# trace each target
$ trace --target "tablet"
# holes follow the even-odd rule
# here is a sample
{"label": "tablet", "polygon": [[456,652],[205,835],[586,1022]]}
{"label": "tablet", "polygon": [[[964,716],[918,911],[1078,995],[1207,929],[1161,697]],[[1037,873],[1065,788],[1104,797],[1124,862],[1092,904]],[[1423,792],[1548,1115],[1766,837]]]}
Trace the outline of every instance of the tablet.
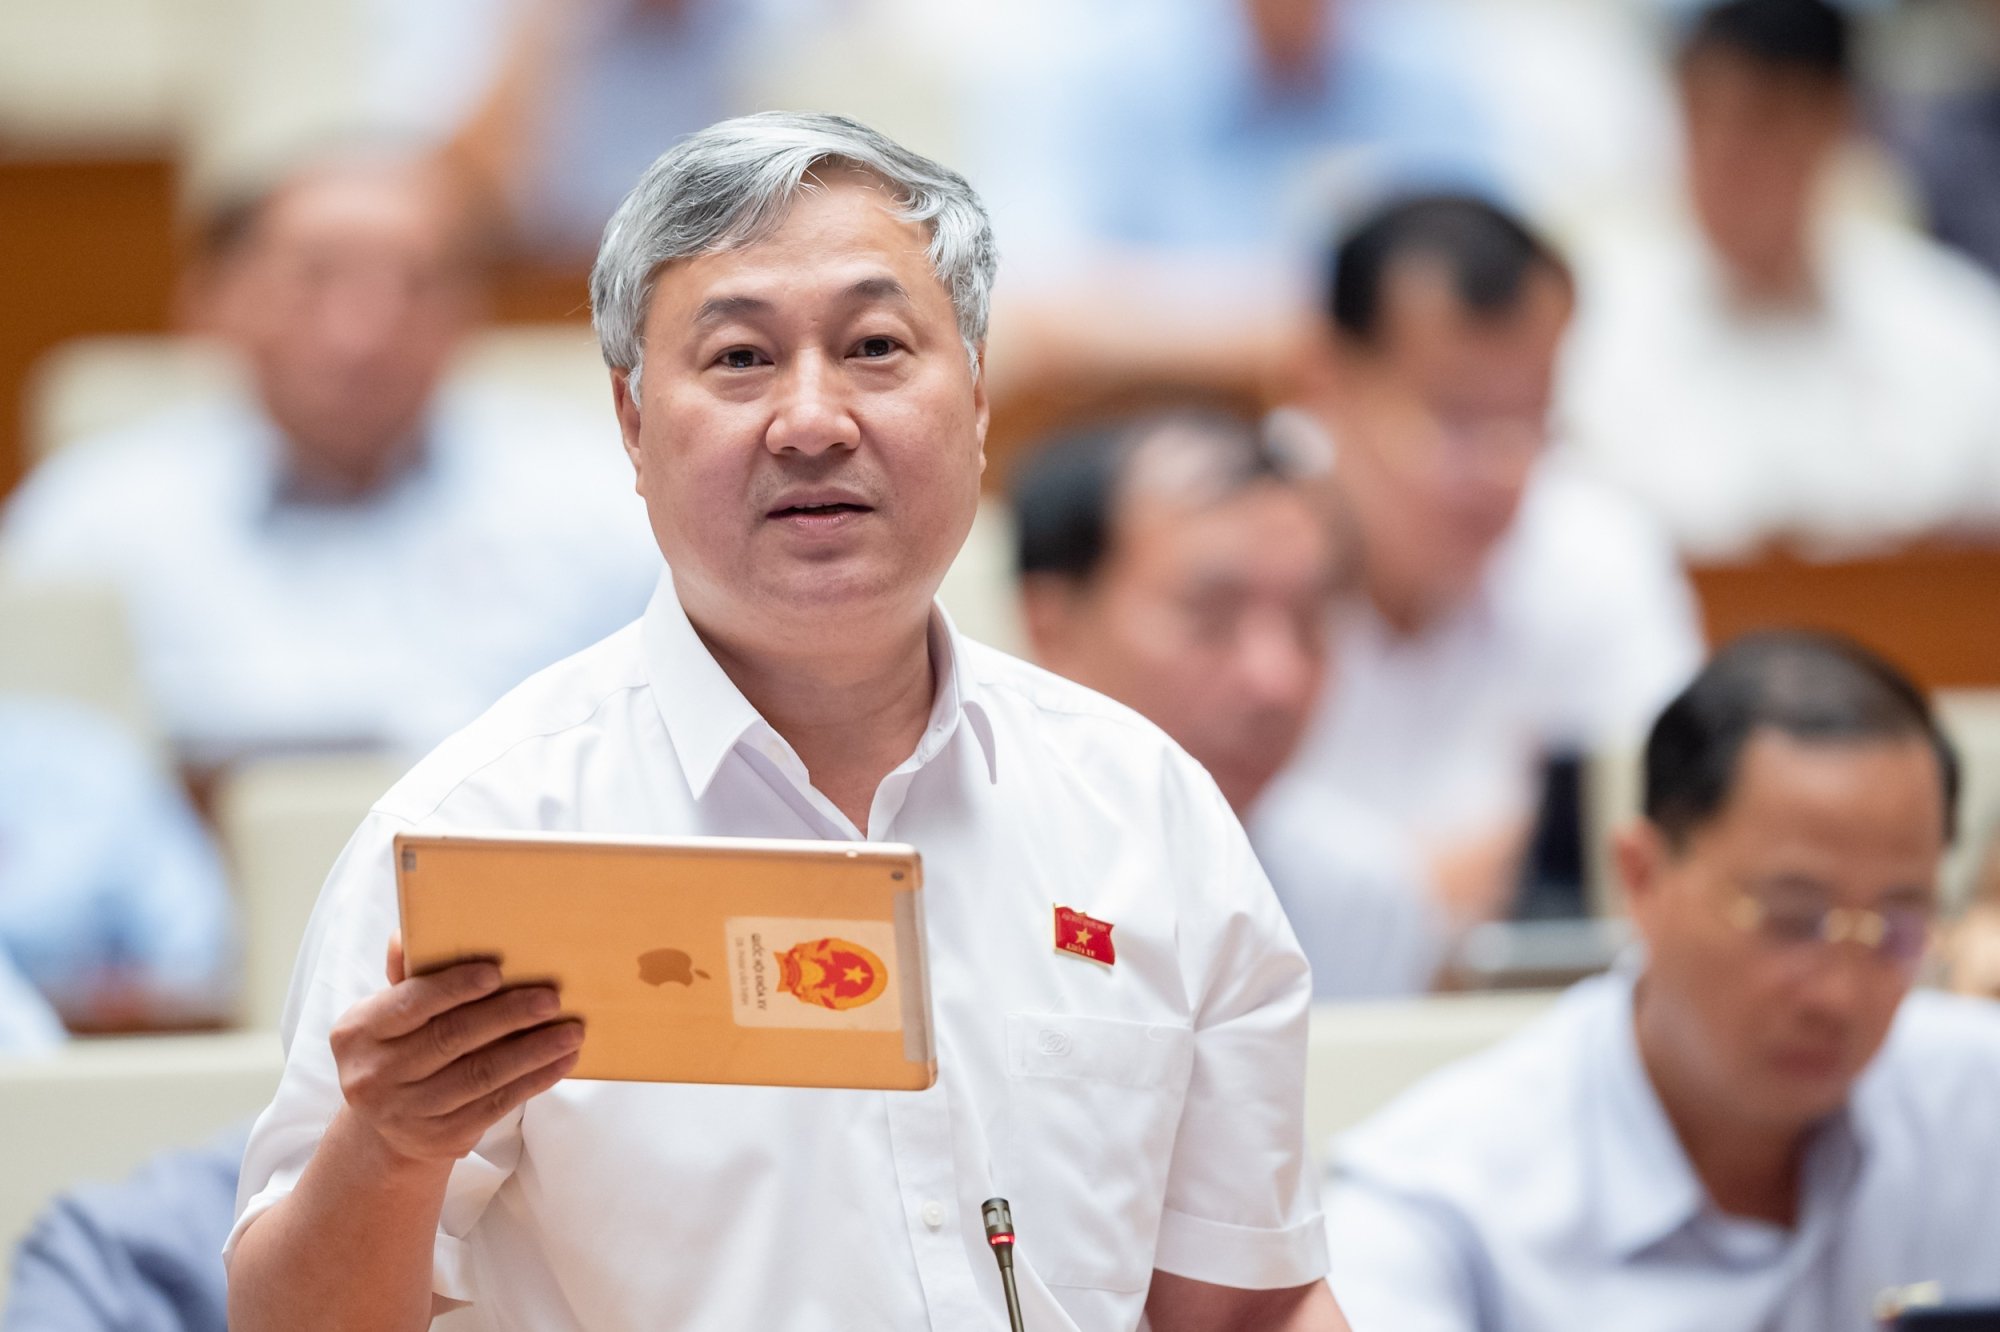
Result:
{"label": "tablet", "polygon": [[496,959],[507,984],[553,982],[560,990],[565,1014],[582,1018],[586,1032],[573,1078],[916,1090],[935,1082],[936,1067],[922,917],[920,856],[908,845],[773,840],[608,838],[572,834],[490,833],[475,835],[398,835],[394,842],[403,946],[411,975],[478,958]]}

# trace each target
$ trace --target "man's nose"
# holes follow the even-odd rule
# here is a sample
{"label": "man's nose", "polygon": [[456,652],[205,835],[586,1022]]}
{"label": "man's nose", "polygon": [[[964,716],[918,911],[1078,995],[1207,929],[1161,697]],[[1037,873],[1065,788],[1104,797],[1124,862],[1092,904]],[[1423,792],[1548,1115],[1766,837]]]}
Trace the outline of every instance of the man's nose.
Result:
{"label": "man's nose", "polygon": [[766,436],[767,447],[774,453],[794,452],[814,457],[831,449],[857,447],[860,431],[850,409],[843,377],[822,355],[809,354],[797,357],[783,371],[778,389],[779,397]]}
{"label": "man's nose", "polygon": [[1881,960],[1873,951],[1851,942],[1822,945],[1804,989],[1804,997],[1812,1012],[1823,1019],[1845,1025],[1863,1015],[1880,983]]}
{"label": "man's nose", "polygon": [[1321,658],[1303,642],[1288,616],[1260,614],[1247,615],[1238,646],[1238,665],[1243,688],[1248,697],[1266,705],[1299,706],[1314,692],[1321,669]]}
{"label": "man's nose", "polygon": [[348,281],[329,290],[323,298],[319,318],[321,343],[326,353],[344,362],[369,361],[394,346],[399,331],[409,316],[408,303],[392,285],[379,281]]}

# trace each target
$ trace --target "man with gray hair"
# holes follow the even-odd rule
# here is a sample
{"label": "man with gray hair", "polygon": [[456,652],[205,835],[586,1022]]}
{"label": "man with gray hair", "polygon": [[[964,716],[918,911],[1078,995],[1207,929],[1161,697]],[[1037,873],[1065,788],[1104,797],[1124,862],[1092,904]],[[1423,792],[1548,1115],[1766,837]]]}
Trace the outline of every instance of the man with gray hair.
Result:
{"label": "man with gray hair", "polygon": [[[593,280],[594,305],[627,449],[670,570],[640,622],[529,681],[423,763],[376,806],[334,869],[304,945],[288,1014],[285,1076],[250,1141],[230,1248],[232,1327],[415,1328],[451,1308],[455,1327],[1001,1329],[1007,1319],[979,1208],[993,1194],[1014,1203],[1024,1325],[1054,1329],[1339,1329],[1301,1123],[1308,971],[1275,900],[1215,783],[1156,729],[1112,702],[959,637],[933,598],[976,507],[987,418],[982,344],[995,255],[983,210],[962,178],[847,120],[770,113],[723,123],[686,139],[658,161],[611,221]],[[395,833],[497,830],[909,841],[923,852],[940,1081],[916,1093],[566,1081],[585,1036],[548,986],[504,988],[490,964],[404,975],[390,849]],[[1115,928],[1112,948],[1064,951],[1059,907]]]}

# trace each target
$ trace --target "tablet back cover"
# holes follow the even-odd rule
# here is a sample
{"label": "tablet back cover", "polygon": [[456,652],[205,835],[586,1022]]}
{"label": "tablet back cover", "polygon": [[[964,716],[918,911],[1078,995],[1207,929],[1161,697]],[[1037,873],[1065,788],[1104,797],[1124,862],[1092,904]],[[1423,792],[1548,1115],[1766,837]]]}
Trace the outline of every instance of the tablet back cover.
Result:
{"label": "tablet back cover", "polygon": [[927,1088],[936,1077],[921,907],[921,863],[913,847],[889,844],[719,839],[641,840],[541,834],[403,835],[394,839],[403,941],[412,975],[478,956],[497,959],[508,984],[553,980],[560,988],[564,1013],[582,1016],[586,1033],[574,1078],[894,1089]]}

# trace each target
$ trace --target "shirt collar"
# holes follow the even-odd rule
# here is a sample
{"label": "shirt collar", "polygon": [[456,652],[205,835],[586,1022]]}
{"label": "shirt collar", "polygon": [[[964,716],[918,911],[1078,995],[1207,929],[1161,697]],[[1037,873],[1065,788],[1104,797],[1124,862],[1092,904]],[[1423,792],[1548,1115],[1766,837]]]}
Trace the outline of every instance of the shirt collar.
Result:
{"label": "shirt collar", "polygon": [[[1596,1121],[1589,1126],[1604,1206],[1597,1222],[1605,1251],[1627,1261],[1709,1213],[1707,1191],[1694,1170],[1643,1065],[1633,1020],[1638,957],[1630,953],[1602,983],[1615,987],[1616,1000],[1599,1012],[1605,1024],[1596,1035],[1597,1096],[1591,1102]],[[1806,1237],[1836,1209],[1857,1175],[1866,1140],[1859,1106],[1851,1096],[1850,1102],[1815,1131],[1801,1176],[1800,1212],[1794,1234]]]}
{"label": "shirt collar", "polygon": [[[728,677],[694,629],[678,599],[670,571],[664,571],[643,618],[643,650],[655,700],[695,799],[703,798],[733,747],[755,732],[776,733]],[[920,767],[943,749],[964,719],[979,744],[989,780],[997,781],[996,745],[990,715],[964,665],[963,642],[943,607],[933,602],[928,634],[938,684],[927,725],[912,760]]]}
{"label": "shirt collar", "polygon": [[1589,1101],[1595,1121],[1589,1128],[1604,1203],[1598,1230],[1607,1252],[1629,1259],[1694,1220],[1705,1205],[1705,1192],[1654,1090],[1640,1056],[1634,1024],[1634,974],[1624,966],[1599,982],[1613,988],[1615,999],[1600,1011],[1601,1026],[1596,1035],[1596,1094]]}

